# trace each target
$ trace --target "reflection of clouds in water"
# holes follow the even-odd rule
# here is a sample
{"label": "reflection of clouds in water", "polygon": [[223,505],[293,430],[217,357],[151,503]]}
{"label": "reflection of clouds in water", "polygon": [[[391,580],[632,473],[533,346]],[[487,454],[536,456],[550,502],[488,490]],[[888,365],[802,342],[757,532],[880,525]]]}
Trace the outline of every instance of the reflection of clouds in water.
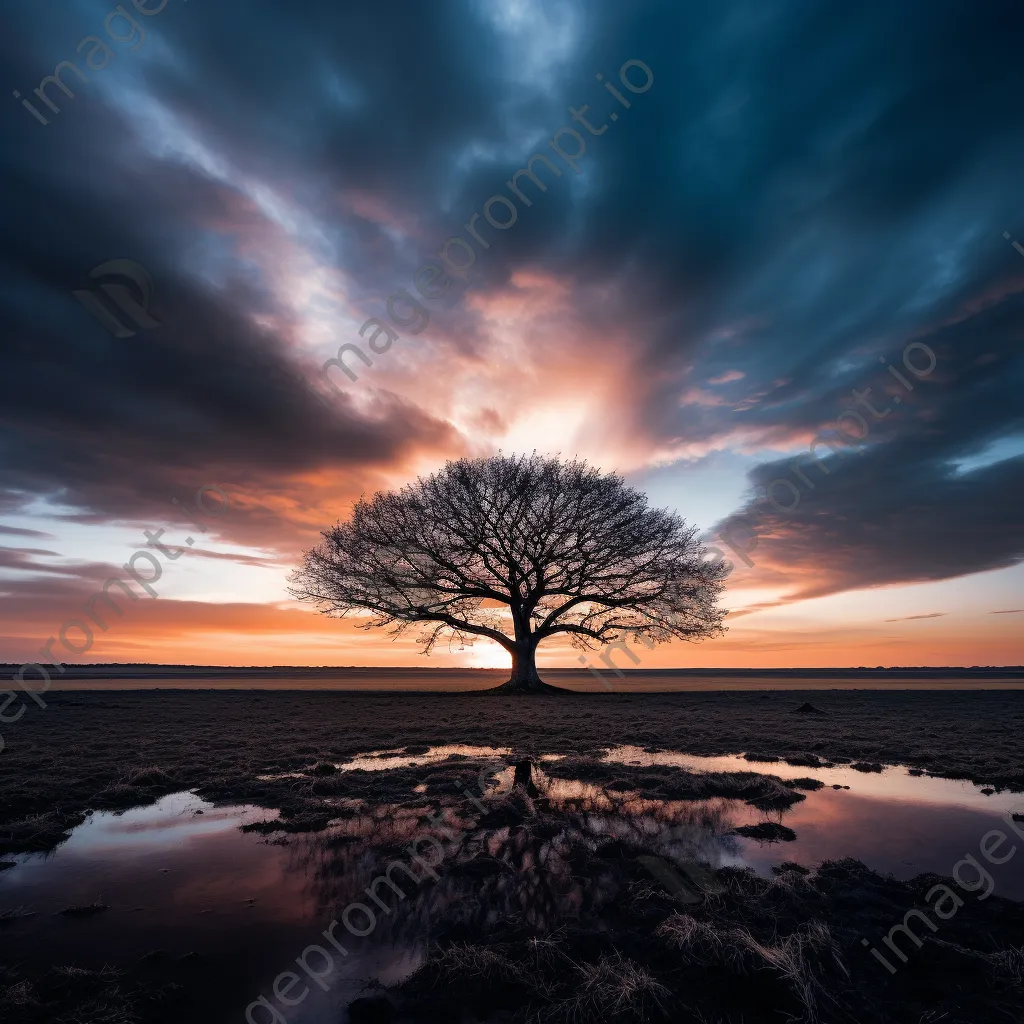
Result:
{"label": "reflection of clouds in water", "polygon": [[116,851],[123,855],[155,849],[181,843],[215,833],[229,831],[251,820],[272,817],[277,813],[246,805],[217,807],[189,792],[180,792],[163,796],[151,805],[120,811],[96,811],[91,813],[82,824],[73,830],[70,837],[60,848],[63,855],[85,855]]}
{"label": "reflection of clouds in water", "polygon": [[[430,834],[445,847],[438,881],[420,885],[396,868],[405,897],[391,913],[380,910],[380,931],[372,941],[387,941],[387,933],[425,935],[453,916],[474,922],[485,893],[492,914],[525,907],[536,915],[536,926],[591,913],[622,894],[614,868],[615,842],[677,864],[748,865],[765,875],[782,860],[793,859],[812,867],[824,860],[852,856],[877,870],[906,878],[925,870],[944,874],[990,828],[999,828],[998,813],[1022,800],[1011,793],[986,797],[968,782],[905,775],[900,768],[866,776],[847,767],[823,769],[746,761],[739,757],[700,757],[621,747],[594,764],[771,774],[786,778],[848,779],[852,791],[821,790],[786,810],[765,812],[733,798],[679,799],[637,792],[643,771],[597,782],[571,777],[574,767],[563,757],[543,756],[541,765],[571,776],[559,778],[533,767],[540,794],[531,812],[509,798],[514,773],[509,754],[496,748],[463,745],[433,748],[415,756],[395,749],[378,758],[365,754],[347,764],[374,762],[380,770],[420,760],[423,772],[340,771],[327,779],[342,784],[338,795],[321,797],[338,815],[325,833],[258,836],[237,834],[237,825],[274,817],[276,812],[248,807],[216,807],[190,793],[171,794],[148,806],[119,813],[95,812],[51,858],[66,873],[73,862],[76,875],[116,862],[126,885],[133,886],[137,859],[166,853],[168,864],[188,861],[185,891],[214,903],[236,901],[225,887],[229,872],[220,855],[210,862],[213,844],[228,844],[248,867],[232,887],[265,892],[283,870],[300,899],[292,909],[301,915],[303,906],[325,912],[368,899],[365,889],[393,862],[411,863],[407,846],[417,835]],[[505,763],[488,789],[487,811],[513,808],[505,820],[488,821],[461,793],[467,785],[474,794],[482,762],[496,756]],[[734,828],[767,820],[783,822],[797,832],[797,841],[770,847],[728,834]],[[38,855],[22,855],[0,883],[10,899],[30,880],[33,886],[52,876]],[[424,816],[443,806],[449,833],[429,825]],[[999,894],[1020,898],[1019,885],[999,879]],[[347,775],[361,798],[342,795]],[[266,858],[266,878],[253,857]]]}
{"label": "reflection of clouds in water", "polygon": [[635,746],[622,745],[605,750],[603,761],[643,767],[675,767],[698,772],[745,772],[754,771],[789,779],[811,776],[828,785],[846,785],[861,795],[888,799],[959,806],[1004,811],[1016,805],[1014,795],[1007,793],[987,796],[981,792],[981,786],[965,780],[910,775],[906,768],[886,766],[881,773],[860,772],[845,764],[827,768],[789,765],[781,761],[771,762],[748,761],[740,755],[703,756],[669,752],[652,753]]}

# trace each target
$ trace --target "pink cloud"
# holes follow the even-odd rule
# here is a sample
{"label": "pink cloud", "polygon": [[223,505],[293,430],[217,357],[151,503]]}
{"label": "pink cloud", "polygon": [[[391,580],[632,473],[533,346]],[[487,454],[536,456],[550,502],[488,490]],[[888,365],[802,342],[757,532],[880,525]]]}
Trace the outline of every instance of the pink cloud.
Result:
{"label": "pink cloud", "polygon": [[721,375],[710,379],[707,382],[712,385],[724,384],[742,379],[746,376],[743,372],[737,370],[730,370]]}

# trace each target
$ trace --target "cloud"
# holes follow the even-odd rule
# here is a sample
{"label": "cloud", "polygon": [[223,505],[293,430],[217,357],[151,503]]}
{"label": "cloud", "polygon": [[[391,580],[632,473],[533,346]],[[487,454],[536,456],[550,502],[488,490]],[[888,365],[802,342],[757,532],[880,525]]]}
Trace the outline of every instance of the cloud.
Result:
{"label": "cloud", "polygon": [[[792,408],[818,441],[812,457],[807,451],[760,464],[749,472],[750,494],[738,511],[716,526],[716,534],[730,521],[745,523],[733,532],[743,547],[752,527],[757,535],[754,572],[771,572],[790,582],[791,600],[820,596],[849,589],[950,578],[1015,565],[1024,558],[1017,497],[1024,485],[1024,457],[1017,455],[961,469],[961,465],[1022,428],[1024,417],[1016,393],[1024,383],[1017,319],[1024,310],[1021,295],[994,303],[964,300],[944,321],[918,333],[913,345],[927,345],[935,356],[935,370],[919,380],[903,368],[915,388],[909,392],[882,368],[863,367],[844,395],[838,387],[819,399],[807,398]],[[836,415],[852,407],[862,418],[841,421],[847,440],[835,431]],[[977,363],[977,338],[994,357],[991,363]],[[892,346],[885,357],[888,364],[900,363],[900,347]],[[854,402],[854,390],[866,397],[875,413]]]}
{"label": "cloud", "polygon": [[730,370],[720,375],[709,379],[708,383],[712,385],[718,385],[740,380],[745,378],[746,374],[737,370]]}
{"label": "cloud", "polygon": [[56,575],[60,576],[81,577],[90,569],[95,568],[93,563],[72,562],[60,565],[39,561],[40,558],[61,558],[58,552],[46,549],[0,547],[0,569],[11,570],[23,573]]}
{"label": "cloud", "polygon": [[217,552],[205,549],[192,547],[187,549],[190,556],[197,556],[201,558],[233,562],[239,565],[269,568],[291,565],[291,559],[284,558],[276,559],[270,559],[247,555],[235,552]]}
{"label": "cloud", "polygon": [[898,618],[886,619],[885,622],[894,622],[909,621],[923,619],[929,619],[943,617],[949,613],[929,613],[925,614],[915,615]]}
{"label": "cloud", "polygon": [[0,524],[0,535],[4,536],[33,537],[41,539],[52,540],[57,539],[54,535],[40,531],[30,529],[7,526]]}

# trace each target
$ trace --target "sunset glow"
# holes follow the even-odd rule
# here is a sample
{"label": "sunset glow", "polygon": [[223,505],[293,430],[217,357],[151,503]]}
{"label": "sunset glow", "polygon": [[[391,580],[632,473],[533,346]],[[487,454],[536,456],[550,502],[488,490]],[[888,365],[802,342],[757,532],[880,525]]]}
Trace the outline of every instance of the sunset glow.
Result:
{"label": "sunset glow", "polygon": [[[61,210],[50,226],[11,220],[19,258],[8,276],[3,521],[0,531],[0,661],[32,660],[97,591],[161,528],[177,557],[163,559],[153,595],[132,602],[82,649],[59,647],[67,662],[138,661],[226,664],[505,666],[507,655],[486,645],[421,654],[415,641],[325,618],[290,598],[287,579],[305,551],[363,495],[400,487],[458,457],[535,451],[585,458],[686,517],[731,563],[726,637],[695,646],[675,642],[637,655],[649,666],[976,665],[1024,662],[1020,309],[1024,303],[1024,263],[1007,228],[1024,233],[1015,167],[1024,166],[1021,143],[966,55],[961,86],[968,97],[936,138],[934,88],[946,62],[882,63],[863,37],[830,31],[801,88],[783,89],[807,54],[792,48],[785,18],[706,13],[706,28],[620,39],[615,17],[534,3],[472,6],[458,42],[411,17],[432,42],[406,74],[383,74],[371,44],[319,39],[306,27],[279,28],[304,38],[258,86],[242,65],[221,71],[196,34],[211,20],[176,4],[148,22],[149,41],[101,74],[48,125],[17,105],[15,187],[34,207]],[[152,280],[152,322],[117,337],[80,295],[110,296],[89,271],[126,253]],[[51,37],[26,25],[11,81],[26,82],[54,60]],[[199,537],[185,510],[203,485],[223,487],[230,505]],[[823,66],[839,76],[834,106],[808,104]],[[541,646],[542,664],[576,667],[579,652],[554,642]],[[566,112],[587,103],[594,130]],[[63,252],[58,272],[43,250]]]}

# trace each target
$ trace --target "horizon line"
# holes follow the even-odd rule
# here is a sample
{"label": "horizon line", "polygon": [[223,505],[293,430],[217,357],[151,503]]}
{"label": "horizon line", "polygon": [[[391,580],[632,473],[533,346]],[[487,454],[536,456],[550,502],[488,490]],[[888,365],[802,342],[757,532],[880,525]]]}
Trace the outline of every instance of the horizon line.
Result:
{"label": "horizon line", "polygon": [[[266,671],[277,670],[300,671],[365,671],[380,672],[403,671],[438,672],[480,672],[503,673],[510,670],[502,667],[401,665],[395,666],[352,665],[299,665],[291,664],[257,665],[142,662],[96,662],[65,666],[67,670],[73,672],[84,670],[111,668],[191,669],[242,671]],[[622,667],[619,671],[631,674],[650,673],[768,673],[819,672],[940,671],[1024,671],[1024,665],[919,665],[774,667],[701,667],[687,666],[648,668]],[[540,666],[539,671],[587,673],[586,668],[552,666],[546,667]],[[17,670],[21,662],[0,662],[0,669],[10,668]]]}

